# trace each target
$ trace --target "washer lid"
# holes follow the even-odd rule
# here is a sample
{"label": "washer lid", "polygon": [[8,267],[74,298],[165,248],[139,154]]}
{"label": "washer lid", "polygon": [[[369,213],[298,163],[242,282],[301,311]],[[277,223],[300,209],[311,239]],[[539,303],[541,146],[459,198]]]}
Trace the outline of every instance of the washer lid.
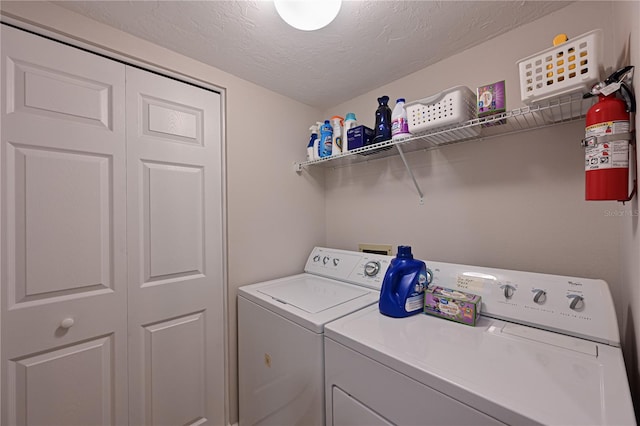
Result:
{"label": "washer lid", "polygon": [[269,281],[243,286],[238,289],[238,296],[247,299],[263,308],[273,312],[316,333],[323,333],[325,324],[377,302],[379,298],[379,292],[372,289],[362,287],[336,280],[305,273]]}
{"label": "washer lid", "polygon": [[322,280],[311,276],[307,276],[302,279],[295,281],[287,281],[259,289],[258,292],[266,295],[274,299],[279,302],[292,305],[306,312],[315,314],[352,300],[370,293],[368,290],[361,288],[341,285],[327,280]]}

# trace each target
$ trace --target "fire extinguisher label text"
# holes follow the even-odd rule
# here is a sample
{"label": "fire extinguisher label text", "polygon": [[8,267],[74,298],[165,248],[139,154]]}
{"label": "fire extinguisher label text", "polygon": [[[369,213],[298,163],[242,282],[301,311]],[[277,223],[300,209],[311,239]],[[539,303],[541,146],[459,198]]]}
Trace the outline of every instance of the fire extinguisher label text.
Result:
{"label": "fire extinguisher label text", "polygon": [[[629,142],[626,140],[611,141],[596,143],[592,146],[586,147],[585,166],[585,170],[591,170],[617,168],[629,168]],[[585,138],[626,133],[629,131],[629,121],[610,121],[596,124],[586,128]]]}

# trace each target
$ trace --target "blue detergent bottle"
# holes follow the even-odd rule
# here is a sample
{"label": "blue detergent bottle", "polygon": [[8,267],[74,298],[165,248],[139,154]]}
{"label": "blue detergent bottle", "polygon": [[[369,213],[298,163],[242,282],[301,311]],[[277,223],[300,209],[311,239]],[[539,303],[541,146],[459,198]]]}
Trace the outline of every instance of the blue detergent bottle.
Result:
{"label": "blue detergent bottle", "polygon": [[379,309],[382,314],[396,318],[406,317],[423,311],[424,299],[424,291],[428,284],[428,276],[426,266],[424,262],[413,258],[410,246],[399,246],[397,256],[392,260],[383,280],[379,303]]}
{"label": "blue detergent bottle", "polygon": [[319,154],[320,158],[330,157],[332,155],[333,133],[333,129],[331,125],[329,120],[325,120],[324,123],[320,127],[320,131]]}
{"label": "blue detergent bottle", "polygon": [[386,141],[392,138],[391,118],[392,112],[388,105],[389,97],[387,96],[383,96],[377,99],[379,104],[375,114],[375,131],[372,143],[377,143]]}

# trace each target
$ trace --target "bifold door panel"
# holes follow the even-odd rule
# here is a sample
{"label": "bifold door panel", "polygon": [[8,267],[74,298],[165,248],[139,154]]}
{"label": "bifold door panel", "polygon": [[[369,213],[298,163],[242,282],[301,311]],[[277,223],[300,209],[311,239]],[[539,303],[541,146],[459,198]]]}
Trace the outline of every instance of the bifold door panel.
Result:
{"label": "bifold door panel", "polygon": [[2,424],[103,425],[220,424],[224,422],[221,124],[219,94],[142,70],[2,25],[1,115],[2,125],[0,161],[1,173],[1,330]]}
{"label": "bifold door panel", "polygon": [[131,403],[131,424],[219,424],[223,421],[224,384],[222,249],[220,115],[220,95],[127,66],[127,85],[126,102],[128,114],[138,119],[127,121],[127,190],[129,277],[129,384]]}
{"label": "bifold door panel", "polygon": [[123,107],[125,98],[125,66],[121,64],[11,28],[2,26],[2,143],[1,147],[2,187],[2,345],[2,424],[126,424],[128,415],[127,368],[126,202],[125,193],[126,173],[125,112]]}

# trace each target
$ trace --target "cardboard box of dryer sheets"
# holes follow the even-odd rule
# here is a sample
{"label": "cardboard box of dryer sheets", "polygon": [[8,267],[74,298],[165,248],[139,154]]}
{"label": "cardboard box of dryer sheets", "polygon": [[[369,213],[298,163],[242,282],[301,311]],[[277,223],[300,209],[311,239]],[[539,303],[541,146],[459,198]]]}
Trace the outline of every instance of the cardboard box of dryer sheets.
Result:
{"label": "cardboard box of dryer sheets", "polygon": [[481,309],[481,296],[441,287],[434,287],[426,289],[425,298],[424,313],[469,325],[474,326],[479,318]]}

